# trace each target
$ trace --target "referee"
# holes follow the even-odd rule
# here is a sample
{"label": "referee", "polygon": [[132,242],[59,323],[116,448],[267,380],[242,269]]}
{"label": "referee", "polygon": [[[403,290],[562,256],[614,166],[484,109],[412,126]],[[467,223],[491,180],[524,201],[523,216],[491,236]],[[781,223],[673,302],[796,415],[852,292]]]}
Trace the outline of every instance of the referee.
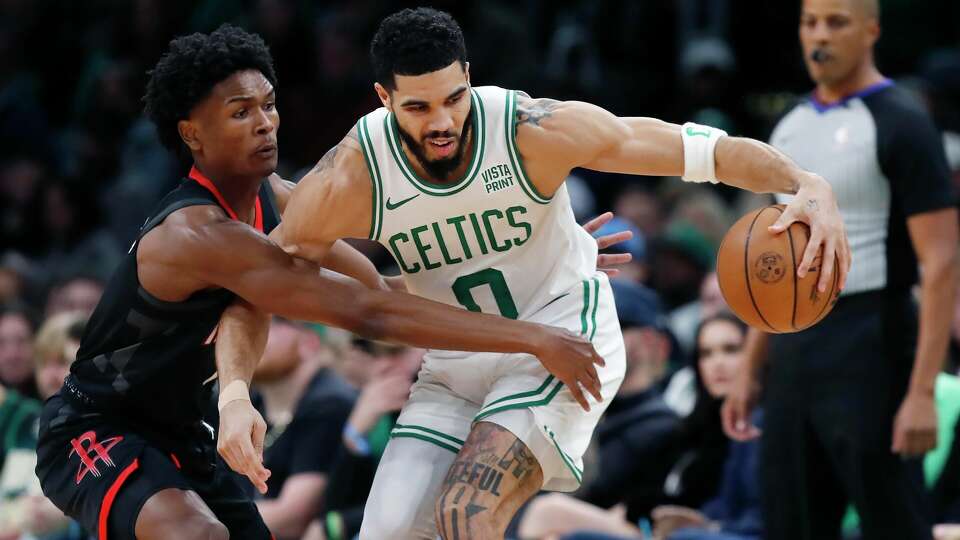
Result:
{"label": "referee", "polygon": [[[723,408],[724,427],[730,437],[741,441],[759,435],[748,416],[764,385],[765,427],[761,444],[761,476],[766,537],[772,540],[832,540],[840,537],[841,519],[848,502],[857,507],[864,539],[931,539],[931,526],[924,503],[919,457],[936,445],[937,422],[933,396],[934,382],[946,355],[957,276],[958,221],[941,140],[928,115],[908,94],[876,70],[872,49],[880,34],[878,0],[803,0],[799,31],[805,62],[817,89],[778,122],[770,142],[801,165],[831,181],[848,233],[854,260],[844,289],[832,313],[816,327],[796,334],[769,336],[753,331],[748,347],[749,369],[744,370]],[[910,290],[920,280],[919,315]]]}

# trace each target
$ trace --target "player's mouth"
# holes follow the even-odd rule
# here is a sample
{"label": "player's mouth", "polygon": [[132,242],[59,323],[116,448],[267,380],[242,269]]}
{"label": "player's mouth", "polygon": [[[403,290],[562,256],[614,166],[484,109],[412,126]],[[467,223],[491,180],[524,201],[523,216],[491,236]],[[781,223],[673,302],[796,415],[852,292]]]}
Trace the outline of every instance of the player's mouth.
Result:
{"label": "player's mouth", "polygon": [[817,48],[812,51],[810,55],[810,59],[814,62],[818,64],[823,64],[827,62],[833,58],[832,54],[829,53],[826,49],[822,48]]}
{"label": "player's mouth", "polygon": [[448,157],[453,154],[456,148],[457,140],[455,137],[444,137],[440,138],[428,138],[427,141],[428,146],[433,149],[434,153],[443,158]]}
{"label": "player's mouth", "polygon": [[275,156],[277,152],[277,144],[270,142],[272,143],[266,143],[257,148],[254,153],[258,156],[265,159],[269,159]]}

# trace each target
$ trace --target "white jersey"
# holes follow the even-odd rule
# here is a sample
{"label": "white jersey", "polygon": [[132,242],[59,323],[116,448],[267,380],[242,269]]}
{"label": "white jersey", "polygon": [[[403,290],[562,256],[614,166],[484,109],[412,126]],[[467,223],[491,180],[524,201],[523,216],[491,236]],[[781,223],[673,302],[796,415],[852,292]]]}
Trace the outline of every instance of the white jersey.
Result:
{"label": "white jersey", "polygon": [[526,319],[596,273],[597,242],[575,222],[567,190],[564,185],[550,198],[540,195],[526,174],[516,144],[516,110],[517,92],[490,86],[471,89],[473,133],[469,167],[464,177],[450,184],[437,184],[419,177],[404,155],[394,115],[384,108],[375,110],[357,122],[360,141],[373,184],[373,213],[370,237],[388,248],[402,271],[408,290],[414,294],[474,311]]}

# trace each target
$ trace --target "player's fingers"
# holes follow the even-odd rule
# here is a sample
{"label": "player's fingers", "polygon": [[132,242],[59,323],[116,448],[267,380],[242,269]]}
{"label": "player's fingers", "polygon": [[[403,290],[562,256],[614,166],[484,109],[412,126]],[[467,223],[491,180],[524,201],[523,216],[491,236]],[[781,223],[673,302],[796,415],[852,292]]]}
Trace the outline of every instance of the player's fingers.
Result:
{"label": "player's fingers", "polygon": [[590,368],[595,371],[594,364],[601,367],[605,367],[606,364],[604,358],[600,356],[594,349],[592,357],[593,357]]}
{"label": "player's fingers", "polygon": [[837,243],[832,239],[827,239],[823,252],[821,263],[820,274],[818,284],[818,290],[822,293],[826,292],[833,277],[834,273],[834,262],[836,258]]}
{"label": "player's fingers", "polygon": [[609,268],[600,268],[599,270],[604,273],[608,275],[608,277],[614,277],[618,275],[619,275],[620,271],[619,269]]}
{"label": "player's fingers", "polygon": [[266,428],[265,422],[261,421],[255,422],[252,435],[252,443],[259,463],[263,463],[263,455],[264,443]]}
{"label": "player's fingers", "polygon": [[847,272],[849,268],[847,247],[845,239],[844,239],[839,242],[836,252],[837,282],[837,291],[841,290],[845,284]]}
{"label": "player's fingers", "polygon": [[574,398],[580,405],[585,411],[589,412],[590,410],[589,402],[583,394],[582,390],[575,377],[571,384],[567,384],[567,386]]}
{"label": "player's fingers", "polygon": [[899,427],[895,425],[893,434],[893,438],[891,448],[892,453],[900,453],[904,452],[905,448],[905,437],[902,431]]}
{"label": "player's fingers", "polygon": [[612,212],[606,212],[588,221],[582,226],[588,233],[592,234],[598,230],[612,219],[614,215]]}
{"label": "player's fingers", "polygon": [[612,245],[629,240],[633,237],[633,232],[629,230],[602,236],[597,238],[598,249],[604,249]]}
{"label": "player's fingers", "polygon": [[817,230],[813,230],[800,263],[797,269],[797,277],[801,278],[805,277],[810,267],[813,263],[820,250],[823,239],[822,235]]}
{"label": "player's fingers", "polygon": [[786,230],[791,224],[798,220],[796,213],[792,206],[788,206],[781,214],[779,218],[773,224],[768,227],[768,231],[774,234],[779,234]]}
{"label": "player's fingers", "polygon": [[632,261],[632,255],[628,253],[620,253],[616,254],[602,254],[597,257],[597,265],[603,267],[614,265],[626,264]]}
{"label": "player's fingers", "polygon": [[598,377],[595,371],[592,371],[588,369],[583,372],[580,379],[581,383],[587,390],[598,402],[602,402],[601,385]]}

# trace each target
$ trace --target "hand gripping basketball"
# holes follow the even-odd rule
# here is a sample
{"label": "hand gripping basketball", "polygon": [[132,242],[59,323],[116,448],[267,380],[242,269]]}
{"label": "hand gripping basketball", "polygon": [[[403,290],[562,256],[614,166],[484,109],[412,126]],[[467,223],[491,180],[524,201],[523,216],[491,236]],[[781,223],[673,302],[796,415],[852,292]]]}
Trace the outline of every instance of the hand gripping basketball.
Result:
{"label": "hand gripping basketball", "polygon": [[790,206],[776,205],[763,208],[747,214],[735,223],[724,237],[717,258],[717,274],[723,296],[734,313],[749,325],[768,333],[787,333],[803,330],[822,320],[830,312],[843,286],[850,264],[849,247],[842,222],[830,189],[820,192],[821,186],[803,187]]}

